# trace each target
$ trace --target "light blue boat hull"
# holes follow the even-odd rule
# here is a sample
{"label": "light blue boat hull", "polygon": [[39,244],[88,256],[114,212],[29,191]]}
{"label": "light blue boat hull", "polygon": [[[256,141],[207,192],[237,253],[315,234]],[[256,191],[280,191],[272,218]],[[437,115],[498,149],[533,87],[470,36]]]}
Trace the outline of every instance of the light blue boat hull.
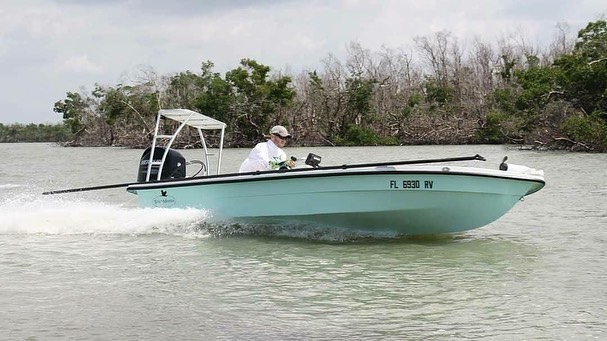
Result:
{"label": "light blue boat hull", "polygon": [[310,225],[322,227],[335,227],[361,231],[384,232],[408,235],[422,235],[461,232],[486,225],[498,219],[511,209],[523,197],[544,187],[543,176],[518,174],[485,169],[428,166],[424,167],[388,167],[324,172],[320,171],[301,174],[291,172],[215,178],[165,182],[153,184],[146,183],[129,186],[128,191],[137,194],[141,207],[193,207],[207,210],[214,221],[292,225]]}

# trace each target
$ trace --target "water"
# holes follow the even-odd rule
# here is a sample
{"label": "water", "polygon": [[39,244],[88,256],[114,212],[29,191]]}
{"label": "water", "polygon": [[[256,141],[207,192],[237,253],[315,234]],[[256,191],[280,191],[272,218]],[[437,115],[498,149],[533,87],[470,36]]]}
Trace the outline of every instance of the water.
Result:
{"label": "water", "polygon": [[[478,153],[489,159],[479,166],[495,168],[506,154],[511,162],[545,170],[547,187],[527,198],[497,222],[463,234],[430,239],[387,238],[383,236],[360,236],[331,231],[312,231],[237,229],[206,224],[203,210],[139,209],[133,196],[123,188],[49,196],[39,194],[47,190],[90,186],[135,181],[140,150],[105,148],[63,148],[48,144],[0,144],[3,161],[0,166],[0,340],[323,340],[344,339],[363,340],[444,339],[507,340],[601,340],[607,338],[607,212],[607,155],[525,151],[499,146],[436,146],[353,148],[287,148],[287,153],[303,158],[310,151],[323,156],[323,165],[391,160],[466,156]],[[249,150],[226,150],[223,170],[234,171]],[[197,157],[197,151],[185,151],[187,158]]]}

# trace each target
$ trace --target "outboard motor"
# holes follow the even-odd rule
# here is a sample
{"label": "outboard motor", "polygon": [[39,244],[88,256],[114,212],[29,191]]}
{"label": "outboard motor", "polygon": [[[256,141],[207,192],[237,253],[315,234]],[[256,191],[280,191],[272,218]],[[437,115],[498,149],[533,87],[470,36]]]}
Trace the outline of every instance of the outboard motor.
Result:
{"label": "outboard motor", "polygon": [[[170,148],[165,161],[164,166],[162,170],[161,179],[180,178],[184,178],[186,175],[186,162],[184,157],[178,152]],[[150,158],[151,147],[148,147],[144,152],[140,160],[137,182],[145,182]],[[156,147],[154,151],[153,162],[160,162],[165,151],[165,148],[161,147]],[[158,172],[160,165],[153,164],[151,169],[149,181],[153,181],[157,180]]]}

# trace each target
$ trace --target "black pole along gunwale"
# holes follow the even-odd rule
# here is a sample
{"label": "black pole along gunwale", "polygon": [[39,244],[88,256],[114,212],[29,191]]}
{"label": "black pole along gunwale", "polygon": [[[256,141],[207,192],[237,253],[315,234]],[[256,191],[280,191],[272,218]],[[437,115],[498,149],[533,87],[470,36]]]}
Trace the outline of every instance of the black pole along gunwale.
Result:
{"label": "black pole along gunwale", "polygon": [[167,179],[145,182],[133,182],[113,184],[67,189],[47,191],[42,193],[44,195],[49,195],[89,191],[126,187],[137,185],[141,185],[146,187],[151,184],[154,188],[163,183],[171,182],[178,186],[183,185],[177,183],[185,182],[189,182],[193,180],[212,179],[217,179],[229,177],[249,175],[272,174],[276,173],[311,172],[321,170],[334,170],[358,168],[379,167],[416,164],[452,162],[469,161],[486,161],[486,159],[477,153],[475,156],[432,159],[413,160],[385,162],[354,164],[347,164],[315,168],[298,168],[287,170],[280,170],[262,171],[242,173],[230,173],[214,175],[184,178]]}

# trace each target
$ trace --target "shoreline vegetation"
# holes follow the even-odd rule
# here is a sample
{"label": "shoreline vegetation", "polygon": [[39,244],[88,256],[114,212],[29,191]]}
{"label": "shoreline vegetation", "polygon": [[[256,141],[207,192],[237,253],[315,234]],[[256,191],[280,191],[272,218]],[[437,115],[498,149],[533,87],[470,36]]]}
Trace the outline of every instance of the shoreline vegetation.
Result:
{"label": "shoreline vegetation", "polygon": [[[242,59],[239,66],[222,75],[213,71],[214,65],[211,61],[202,62],[199,73],[185,71],[169,75],[159,75],[150,67],[141,67],[130,81],[110,86],[95,85],[94,91],[67,92],[66,98],[55,103],[53,109],[63,117],[63,124],[51,125],[0,125],[0,142],[61,142],[69,146],[116,146],[142,149],[149,146],[158,108],[189,108],[227,123],[226,147],[250,147],[261,140],[269,127],[278,124],[286,126],[295,134],[290,146],[340,146],[474,144],[513,144],[535,149],[607,152],[607,21],[589,22],[574,38],[565,24],[557,24],[553,42],[545,48],[534,46],[521,36],[501,39],[492,44],[478,39],[464,45],[446,31],[415,39],[410,51],[384,48],[375,53],[356,43],[350,43],[345,63],[330,55],[322,61],[322,70],[304,71],[298,74],[286,74],[250,59]],[[185,133],[176,146],[196,148],[197,133]]]}

